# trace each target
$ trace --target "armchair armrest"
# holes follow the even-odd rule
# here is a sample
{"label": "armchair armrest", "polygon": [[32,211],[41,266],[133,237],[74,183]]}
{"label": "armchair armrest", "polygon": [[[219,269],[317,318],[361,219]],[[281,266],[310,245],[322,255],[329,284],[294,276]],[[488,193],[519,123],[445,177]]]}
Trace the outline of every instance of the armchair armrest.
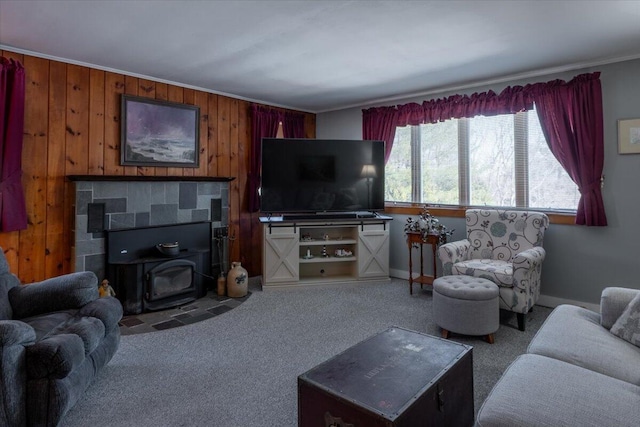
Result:
{"label": "armchair armrest", "polygon": [[452,272],[452,265],[458,262],[468,260],[469,258],[469,252],[471,248],[471,243],[467,238],[462,240],[448,243],[441,245],[438,249],[438,255],[443,267],[443,275],[450,275]]}
{"label": "armchair armrest", "polygon": [[78,316],[84,316],[93,317],[99,319],[104,326],[106,336],[112,329],[120,327],[118,323],[122,318],[123,314],[123,309],[122,305],[118,299],[112,296],[108,296],[93,301],[82,307],[78,312]]}
{"label": "armchair armrest", "polygon": [[0,410],[0,425],[25,425],[26,416],[25,407],[27,383],[26,366],[26,349],[35,342],[36,334],[33,328],[24,322],[13,320],[0,320],[0,365],[2,369],[0,379],[0,394],[2,398]]}
{"label": "armchair armrest", "polygon": [[21,345],[23,346],[32,344],[35,342],[36,336],[35,330],[30,326],[23,322],[15,320],[0,320],[0,351],[4,352],[8,348],[15,345]]}
{"label": "armchair armrest", "polygon": [[58,334],[41,340],[34,344],[27,347],[27,374],[29,379],[52,378],[60,379],[68,376],[70,372],[82,364],[85,358],[85,347],[82,338],[75,334]]}
{"label": "armchair armrest", "polygon": [[617,287],[606,287],[601,294],[600,308],[601,314],[601,326],[607,329],[610,329],[620,316],[630,302],[640,291],[640,289],[636,289]]}
{"label": "armchair armrest", "polygon": [[533,266],[537,263],[542,263],[546,256],[546,251],[541,247],[535,247],[523,251],[515,255],[513,259],[514,269],[516,268],[516,265],[528,265],[530,269]]}
{"label": "armchair armrest", "polygon": [[77,309],[99,297],[97,278],[93,272],[77,272],[48,279],[41,282],[13,287],[9,292],[9,299],[13,310],[14,318],[19,319],[49,312],[59,311],[67,309]]}
{"label": "armchair armrest", "polygon": [[546,251],[541,247],[535,247],[523,251],[515,255],[512,261],[513,269],[513,287],[523,292],[527,297],[527,312],[538,298],[540,291],[540,280],[542,263],[546,256]]}

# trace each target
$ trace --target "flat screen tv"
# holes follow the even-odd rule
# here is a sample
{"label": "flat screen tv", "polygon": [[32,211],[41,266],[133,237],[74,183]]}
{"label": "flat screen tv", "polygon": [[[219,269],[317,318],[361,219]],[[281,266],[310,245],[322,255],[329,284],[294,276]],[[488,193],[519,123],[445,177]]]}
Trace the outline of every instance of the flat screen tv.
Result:
{"label": "flat screen tv", "polygon": [[261,161],[261,184],[260,211],[269,214],[380,211],[384,210],[384,141],[361,140],[307,139],[290,139],[264,138],[262,142]]}

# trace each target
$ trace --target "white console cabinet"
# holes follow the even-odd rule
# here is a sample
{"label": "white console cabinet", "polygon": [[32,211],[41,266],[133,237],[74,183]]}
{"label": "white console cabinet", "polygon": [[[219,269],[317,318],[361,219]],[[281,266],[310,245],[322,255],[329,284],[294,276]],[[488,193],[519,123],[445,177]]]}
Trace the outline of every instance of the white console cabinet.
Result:
{"label": "white console cabinet", "polygon": [[264,239],[263,258],[263,289],[307,285],[318,285],[381,281],[389,281],[389,228],[391,217],[377,216],[375,218],[303,220],[289,221],[280,217],[260,219],[263,224]]}

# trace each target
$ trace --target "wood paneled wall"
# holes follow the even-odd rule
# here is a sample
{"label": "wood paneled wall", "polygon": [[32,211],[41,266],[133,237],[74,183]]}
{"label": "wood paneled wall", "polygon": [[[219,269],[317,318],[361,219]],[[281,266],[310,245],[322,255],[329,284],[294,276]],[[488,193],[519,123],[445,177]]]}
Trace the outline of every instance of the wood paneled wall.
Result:
{"label": "wood paneled wall", "polygon": [[[64,178],[68,175],[130,175],[161,176],[213,176],[236,177],[230,184],[230,235],[237,237],[231,244],[230,257],[232,261],[241,261],[252,277],[261,274],[262,252],[262,233],[257,214],[248,212],[248,193],[247,182],[251,145],[250,102],[210,93],[81,66],[0,50],[2,56],[19,60],[26,69],[25,124],[23,146],[23,183],[27,206],[28,228],[17,232],[0,233],[0,246],[4,249],[12,271],[26,284],[73,271],[72,249],[73,235],[73,185]],[[198,168],[138,167],[120,165],[120,98],[122,93],[200,106],[200,164]],[[315,138],[315,115],[307,113],[305,121],[305,138]]]}

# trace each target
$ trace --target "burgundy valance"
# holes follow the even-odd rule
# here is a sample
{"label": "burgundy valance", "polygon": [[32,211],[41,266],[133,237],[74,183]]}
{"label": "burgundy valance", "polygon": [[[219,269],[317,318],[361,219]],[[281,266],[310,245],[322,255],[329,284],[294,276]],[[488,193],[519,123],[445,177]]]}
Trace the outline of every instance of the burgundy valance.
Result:
{"label": "burgundy valance", "polygon": [[401,126],[441,122],[450,119],[469,118],[479,115],[490,116],[504,114],[512,114],[533,109],[535,98],[541,94],[565,86],[571,86],[589,81],[599,80],[600,72],[579,75],[570,81],[554,80],[544,83],[536,83],[523,86],[508,86],[498,94],[493,91],[479,92],[468,95],[453,95],[446,98],[441,98],[424,101],[420,104],[412,103],[386,107],[374,107],[363,110],[363,117],[370,121],[383,115],[385,119],[394,118],[394,127]]}

